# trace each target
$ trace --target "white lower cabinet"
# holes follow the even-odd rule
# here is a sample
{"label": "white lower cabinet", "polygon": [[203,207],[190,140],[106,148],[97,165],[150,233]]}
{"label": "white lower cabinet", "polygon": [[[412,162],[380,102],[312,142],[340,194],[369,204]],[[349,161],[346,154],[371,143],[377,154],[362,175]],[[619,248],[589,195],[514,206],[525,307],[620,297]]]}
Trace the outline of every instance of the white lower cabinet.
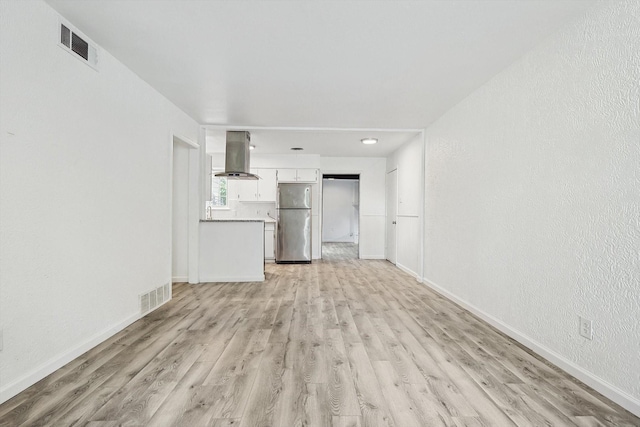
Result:
{"label": "white lower cabinet", "polygon": [[275,223],[265,223],[264,234],[265,232],[264,241],[264,254],[265,260],[275,260]]}

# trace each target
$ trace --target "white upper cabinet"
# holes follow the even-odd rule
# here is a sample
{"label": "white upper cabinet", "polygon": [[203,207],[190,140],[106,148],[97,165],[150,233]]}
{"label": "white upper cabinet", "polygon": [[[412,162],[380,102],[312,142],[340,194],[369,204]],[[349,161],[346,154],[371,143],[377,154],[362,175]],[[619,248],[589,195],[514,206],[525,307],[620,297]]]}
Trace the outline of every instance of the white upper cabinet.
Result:
{"label": "white upper cabinet", "polygon": [[267,202],[276,201],[276,169],[251,169],[251,173],[257,174],[260,178],[259,180],[233,180],[233,185],[229,187],[235,191],[232,195],[237,195],[237,200],[247,202],[263,201]]}
{"label": "white upper cabinet", "polygon": [[256,174],[261,178],[257,182],[257,193],[258,195],[257,200],[262,201],[275,201],[276,199],[277,181],[276,183],[277,169],[257,169]]}
{"label": "white upper cabinet", "polygon": [[233,184],[232,188],[235,188],[237,195],[236,199],[240,201],[255,201],[257,197],[257,184],[255,180],[231,180]]}
{"label": "white upper cabinet", "polygon": [[277,181],[280,182],[296,182],[297,180],[297,170],[295,169],[277,169]]}
{"label": "white upper cabinet", "polygon": [[277,169],[277,182],[301,182],[316,183],[318,180],[318,169]]}
{"label": "white upper cabinet", "polygon": [[297,181],[300,182],[311,182],[316,183],[318,180],[318,170],[316,169],[297,169]]}

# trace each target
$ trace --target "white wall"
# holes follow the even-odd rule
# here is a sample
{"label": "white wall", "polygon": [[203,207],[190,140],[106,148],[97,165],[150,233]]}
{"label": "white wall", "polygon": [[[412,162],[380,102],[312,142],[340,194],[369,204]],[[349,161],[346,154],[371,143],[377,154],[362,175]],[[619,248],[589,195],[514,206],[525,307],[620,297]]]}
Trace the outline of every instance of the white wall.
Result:
{"label": "white wall", "polygon": [[[640,415],[640,2],[629,0],[621,2],[604,2],[577,21],[543,43],[467,98],[427,129],[426,162],[425,279],[590,384]],[[594,321],[594,340],[590,341],[578,336],[578,315]]]}
{"label": "white wall", "polygon": [[360,183],[356,180],[325,180],[322,181],[322,199],[323,211],[322,242],[340,242],[357,243],[358,238],[359,200],[358,188]]}
{"label": "white wall", "polygon": [[356,158],[332,157],[320,157],[321,172],[327,174],[360,174],[360,214],[359,257],[365,259],[384,259],[385,255],[385,168],[386,158],[370,158],[366,157]]}
{"label": "white wall", "polygon": [[173,196],[172,225],[172,282],[184,282],[188,280],[188,251],[189,243],[188,239],[189,187],[189,153],[191,149],[186,144],[176,141],[173,145],[173,179],[172,192]]}
{"label": "white wall", "polygon": [[4,348],[0,355],[0,402],[8,398],[138,318],[139,308],[138,295],[170,281],[171,223],[170,216],[172,132],[197,141],[197,124],[105,51],[100,51],[100,70],[96,71],[82,63],[56,45],[57,14],[42,1],[4,2],[0,3],[0,143],[0,324],[4,330]]}
{"label": "white wall", "polygon": [[406,143],[387,158],[387,173],[397,168],[398,190],[397,223],[396,227],[397,241],[402,243],[397,245],[397,254],[396,265],[400,268],[418,278],[422,277],[421,257],[422,253],[422,226],[422,209],[424,197],[424,179],[423,175],[424,161],[424,148],[423,135],[419,134]]}

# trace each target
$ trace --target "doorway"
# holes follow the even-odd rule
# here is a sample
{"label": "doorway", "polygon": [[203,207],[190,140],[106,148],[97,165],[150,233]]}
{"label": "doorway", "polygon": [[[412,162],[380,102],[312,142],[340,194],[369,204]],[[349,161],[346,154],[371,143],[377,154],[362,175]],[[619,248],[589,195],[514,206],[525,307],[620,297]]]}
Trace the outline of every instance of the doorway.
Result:
{"label": "doorway", "polygon": [[360,183],[358,174],[324,174],[322,182],[322,209],[321,254],[323,259],[357,259],[359,255],[359,219]]}
{"label": "doorway", "polygon": [[171,142],[170,169],[171,179],[170,183],[171,195],[170,213],[171,221],[171,282],[197,282],[197,276],[193,276],[193,261],[197,254],[194,250],[194,245],[197,249],[197,239],[194,241],[194,228],[197,235],[198,211],[197,182],[193,180],[197,178],[199,155],[198,145],[186,138],[173,135]]}

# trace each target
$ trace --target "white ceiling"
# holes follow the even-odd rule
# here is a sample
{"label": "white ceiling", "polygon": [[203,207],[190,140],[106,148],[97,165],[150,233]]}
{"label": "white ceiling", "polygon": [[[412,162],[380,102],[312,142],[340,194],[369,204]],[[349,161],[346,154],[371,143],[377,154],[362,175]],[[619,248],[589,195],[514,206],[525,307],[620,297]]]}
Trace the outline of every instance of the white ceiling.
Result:
{"label": "white ceiling", "polygon": [[[48,0],[49,4],[100,46],[108,51],[201,124],[262,127],[407,129],[424,128],[473,91],[559,28],[594,4],[595,0],[507,0],[341,1],[319,0],[295,1],[91,0]],[[348,132],[299,132],[286,136],[287,131],[277,130],[273,138],[264,137],[263,150],[288,150],[294,141],[317,154],[327,150],[336,155],[387,155],[381,143],[373,149],[359,145],[360,134]],[[407,141],[415,132],[389,132],[390,139]],[[359,144],[347,144],[345,138],[353,138]]]}
{"label": "white ceiling", "polygon": [[[315,154],[325,157],[384,157],[420,133],[420,130],[388,131],[377,130],[373,131],[355,130],[351,131],[321,130],[284,130],[268,129],[249,129],[251,136],[251,144],[256,147],[252,154]],[[225,137],[226,133],[224,129],[207,129],[207,153],[220,153],[225,151]],[[362,145],[361,139],[371,137],[378,139],[378,143],[374,145]],[[303,151],[291,151],[292,147],[303,148]]]}

